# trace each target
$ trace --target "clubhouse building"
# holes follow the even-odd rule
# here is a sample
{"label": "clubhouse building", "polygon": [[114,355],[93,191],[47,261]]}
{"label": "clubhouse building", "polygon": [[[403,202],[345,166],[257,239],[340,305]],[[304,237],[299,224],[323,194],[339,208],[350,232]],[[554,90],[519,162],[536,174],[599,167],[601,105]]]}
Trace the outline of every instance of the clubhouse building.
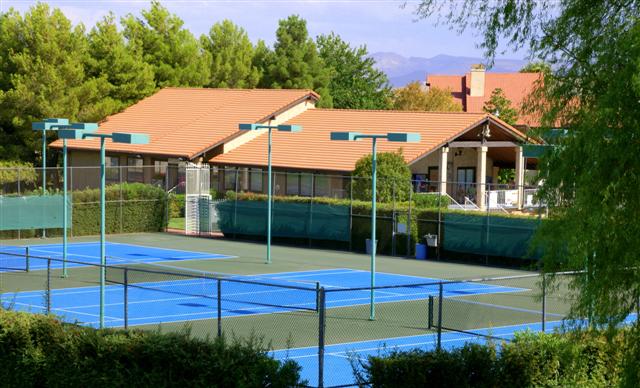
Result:
{"label": "clubhouse building", "polygon": [[[257,123],[275,125],[284,123],[302,125],[302,131],[293,133],[273,131],[272,165],[276,174],[274,187],[278,195],[322,196],[343,197],[348,188],[348,177],[354,169],[357,160],[371,152],[371,142],[336,142],[329,140],[332,131],[353,131],[367,133],[411,132],[421,134],[421,140],[416,143],[378,142],[378,152],[396,151],[400,150],[411,169],[416,190],[422,192],[439,192],[450,196],[457,201],[474,201],[478,208],[484,208],[487,202],[482,200],[497,182],[501,169],[516,169],[511,186],[516,192],[515,205],[520,209],[527,200],[525,196],[525,170],[535,168],[536,158],[526,158],[522,146],[539,143],[524,132],[487,113],[455,112],[423,112],[323,109],[315,108],[320,96],[309,90],[294,90],[165,88],[121,112],[108,117],[100,123],[99,133],[122,132],[146,133],[151,138],[148,145],[132,145],[106,142],[108,181],[160,183],[170,189],[181,184],[178,171],[189,163],[211,166],[212,182],[218,191],[234,190],[266,192],[267,140],[266,130],[239,131],[239,123]],[[99,165],[99,140],[68,140],[70,167]],[[74,188],[95,187],[98,181],[98,174],[86,174],[72,182]],[[51,145],[55,148],[62,148],[59,140]]]}

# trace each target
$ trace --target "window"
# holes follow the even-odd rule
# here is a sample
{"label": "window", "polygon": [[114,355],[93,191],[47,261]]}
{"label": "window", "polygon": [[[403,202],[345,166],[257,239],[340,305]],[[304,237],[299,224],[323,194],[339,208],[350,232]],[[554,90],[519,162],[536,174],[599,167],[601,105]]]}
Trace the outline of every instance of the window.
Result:
{"label": "window", "polygon": [[224,171],[224,189],[227,190],[236,190],[236,178],[237,170],[235,169],[229,168]]}
{"label": "window", "polygon": [[117,183],[120,181],[120,177],[119,158],[118,156],[106,156],[105,161],[105,179],[107,183]]}
{"label": "window", "polygon": [[166,174],[167,176],[168,163],[167,161],[163,161],[156,160],[154,163],[154,172],[152,180],[152,184],[160,186],[164,186],[165,180]]}
{"label": "window", "polygon": [[456,190],[456,200],[459,202],[464,201],[466,196],[471,200],[475,200],[476,187],[475,186],[475,171],[476,171],[474,167],[462,167],[457,169]]}
{"label": "window", "polygon": [[429,167],[428,170],[428,189],[426,189],[430,192],[433,192],[438,191],[439,177],[439,168],[437,167]]}
{"label": "window", "polygon": [[144,176],[143,159],[138,157],[128,157],[127,162],[128,167],[127,170],[127,182],[144,182]]}
{"label": "window", "polygon": [[330,195],[330,181],[329,177],[325,176],[316,176],[315,178],[314,193],[316,197],[324,196],[325,197],[329,197]]}
{"label": "window", "polygon": [[304,173],[300,175],[300,195],[303,196],[311,196],[312,194],[312,185],[313,175]]}
{"label": "window", "polygon": [[300,177],[299,174],[293,173],[287,173],[286,178],[286,195],[298,195],[300,191],[299,188],[300,181]]}
{"label": "window", "polygon": [[250,186],[249,190],[253,192],[262,192],[263,190],[263,171],[260,169],[251,169],[250,172]]}

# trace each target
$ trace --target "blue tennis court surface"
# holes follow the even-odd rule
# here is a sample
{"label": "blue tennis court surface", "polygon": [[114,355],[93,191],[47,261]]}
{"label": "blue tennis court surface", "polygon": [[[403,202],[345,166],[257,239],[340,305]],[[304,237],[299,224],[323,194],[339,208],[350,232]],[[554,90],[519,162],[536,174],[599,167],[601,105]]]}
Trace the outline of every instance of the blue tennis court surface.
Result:
{"label": "blue tennis court surface", "polygon": [[[221,259],[230,258],[230,256],[205,252],[197,252],[162,248],[111,242],[106,242],[105,247],[107,259],[107,264],[144,263],[170,261],[206,259]],[[73,261],[89,264],[100,264],[100,242],[85,242],[83,243],[72,243],[67,245],[67,259]],[[24,269],[26,260],[21,256],[13,256],[9,254],[25,255],[27,246],[0,246],[0,268],[6,269]],[[55,259],[62,259],[63,244],[29,245],[29,254],[33,256],[45,257]],[[46,269],[47,265],[46,260],[30,259],[30,270]],[[52,268],[62,268],[62,262],[55,260],[51,263]],[[68,267],[76,267],[85,265],[78,263],[68,263]]]}
{"label": "blue tennis court surface", "polygon": [[[350,269],[321,270],[234,277],[239,280],[250,280],[266,282],[274,285],[234,282],[232,277],[227,281],[222,281],[222,317],[241,316],[316,309],[315,281],[328,288],[337,290],[349,287],[359,287],[369,283],[369,272]],[[128,289],[128,321],[131,326],[138,325],[217,318],[217,281],[213,279],[190,279],[151,281],[147,282],[138,278]],[[97,326],[99,313],[99,286],[54,289],[51,294],[52,312],[67,321],[76,321],[92,326]],[[380,303],[427,299],[429,295],[438,295],[438,285],[416,285],[376,291],[376,302]],[[124,287],[120,284],[106,286],[105,326],[116,327],[124,325]],[[41,290],[2,294],[1,302],[12,305],[14,309],[41,312],[45,310],[45,293]],[[518,292],[524,289],[476,283],[445,284],[444,295],[449,296]],[[326,293],[326,308],[369,304],[369,289],[359,290]],[[438,279],[383,273],[377,273],[376,280],[378,285],[437,282]],[[277,285],[294,285],[306,289],[286,289]]]}
{"label": "blue tennis court surface", "polygon": [[[355,358],[365,361],[368,356],[382,355],[386,352],[395,350],[404,351],[419,349],[427,351],[436,349],[436,333],[429,334],[338,344],[325,346],[324,371],[324,386],[332,386],[356,384],[350,360]],[[291,359],[302,365],[301,377],[307,380],[310,386],[318,386],[318,347],[313,347],[299,348],[273,351],[272,355],[276,358],[282,360]],[[541,323],[526,324],[474,330],[476,333],[504,339],[512,339],[516,332],[528,330],[535,332],[542,332]],[[441,339],[442,348],[448,350],[462,346],[466,343],[486,343],[487,339],[483,337],[459,332],[443,332]],[[550,333],[563,327],[564,320],[548,321],[545,326],[545,332]],[[624,324],[631,324],[637,320],[637,314],[631,314],[626,320]]]}

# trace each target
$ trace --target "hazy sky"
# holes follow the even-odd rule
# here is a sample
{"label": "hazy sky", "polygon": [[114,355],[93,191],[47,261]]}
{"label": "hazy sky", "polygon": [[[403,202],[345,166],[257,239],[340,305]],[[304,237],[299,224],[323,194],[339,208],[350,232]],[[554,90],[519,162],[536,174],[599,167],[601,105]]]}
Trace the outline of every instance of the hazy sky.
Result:
{"label": "hazy sky", "polygon": [[[400,8],[403,0],[202,0],[163,0],[162,4],[183,19],[186,27],[197,36],[208,31],[215,22],[228,18],[244,28],[252,40],[263,39],[269,43],[273,42],[278,20],[296,13],[307,20],[309,32],[313,36],[333,31],[354,45],[366,44],[370,52],[391,51],[407,56],[431,57],[440,54],[481,57],[482,52],[474,44],[479,40],[470,32],[460,35],[443,26],[436,27],[433,20],[417,20],[412,11],[416,4],[416,0],[409,0],[405,9]],[[46,2],[61,9],[75,23],[81,22],[89,27],[111,10],[119,17],[131,13],[139,17],[141,9],[148,8],[149,0],[86,0],[51,0]],[[29,0],[0,0],[3,12],[11,7],[24,11],[37,2]],[[508,52],[501,57],[523,59],[526,53]]]}

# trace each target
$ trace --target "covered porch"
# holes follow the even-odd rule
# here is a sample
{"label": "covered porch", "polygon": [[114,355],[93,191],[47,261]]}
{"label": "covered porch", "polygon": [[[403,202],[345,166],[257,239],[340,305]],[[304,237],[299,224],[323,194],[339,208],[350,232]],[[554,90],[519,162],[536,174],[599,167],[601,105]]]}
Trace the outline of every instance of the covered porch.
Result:
{"label": "covered porch", "polygon": [[410,164],[415,193],[438,193],[449,197],[453,207],[468,210],[499,210],[508,211],[536,207],[534,196],[537,189],[532,183],[537,173],[537,157],[527,157],[525,150],[528,143],[538,143],[493,120],[487,120],[442,144],[437,148]]}

